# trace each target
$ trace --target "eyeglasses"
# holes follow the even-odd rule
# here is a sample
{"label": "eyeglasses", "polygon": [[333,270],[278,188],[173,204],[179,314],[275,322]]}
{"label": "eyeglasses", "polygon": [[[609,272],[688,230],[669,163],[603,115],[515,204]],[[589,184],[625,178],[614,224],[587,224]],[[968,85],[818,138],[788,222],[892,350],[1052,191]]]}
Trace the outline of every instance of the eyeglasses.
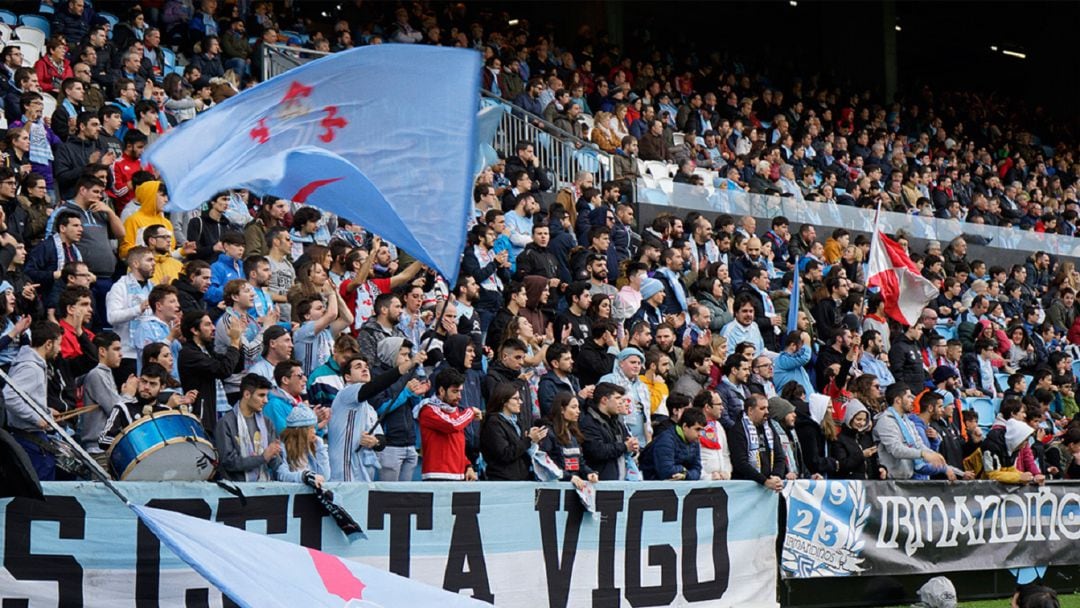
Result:
{"label": "eyeglasses", "polygon": [[754,366],[754,369],[769,368],[770,368],[774,367],[773,363],[765,363],[758,365]]}

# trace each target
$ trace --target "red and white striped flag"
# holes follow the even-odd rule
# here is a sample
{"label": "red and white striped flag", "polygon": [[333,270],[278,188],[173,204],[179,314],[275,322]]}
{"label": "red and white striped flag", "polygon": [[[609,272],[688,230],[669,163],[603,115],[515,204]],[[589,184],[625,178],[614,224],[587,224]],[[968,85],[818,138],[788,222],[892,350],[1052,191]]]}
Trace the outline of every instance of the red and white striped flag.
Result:
{"label": "red and white striped flag", "polygon": [[885,313],[900,324],[910,326],[917,322],[923,308],[940,293],[930,281],[923,277],[903,247],[882,232],[876,221],[869,255],[869,276],[866,285],[879,288],[885,304]]}

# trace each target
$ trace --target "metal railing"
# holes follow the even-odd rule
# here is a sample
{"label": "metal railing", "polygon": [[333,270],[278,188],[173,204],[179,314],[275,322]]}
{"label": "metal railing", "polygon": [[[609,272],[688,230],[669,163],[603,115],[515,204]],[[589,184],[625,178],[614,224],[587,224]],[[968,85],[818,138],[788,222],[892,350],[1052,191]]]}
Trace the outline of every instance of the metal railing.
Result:
{"label": "metal railing", "polygon": [[261,44],[263,56],[261,79],[265,80],[281,74],[301,65],[331,53],[328,53],[314,50],[275,44]]}
{"label": "metal railing", "polygon": [[554,176],[554,189],[572,183],[579,171],[587,171],[593,174],[595,185],[613,179],[613,159],[611,155],[601,150],[593,143],[583,140],[547,121],[543,117],[530,113],[515,105],[485,91],[482,95],[482,105],[498,105],[504,109],[492,146],[505,156],[513,155],[518,141],[532,141],[541,166],[549,170]]}

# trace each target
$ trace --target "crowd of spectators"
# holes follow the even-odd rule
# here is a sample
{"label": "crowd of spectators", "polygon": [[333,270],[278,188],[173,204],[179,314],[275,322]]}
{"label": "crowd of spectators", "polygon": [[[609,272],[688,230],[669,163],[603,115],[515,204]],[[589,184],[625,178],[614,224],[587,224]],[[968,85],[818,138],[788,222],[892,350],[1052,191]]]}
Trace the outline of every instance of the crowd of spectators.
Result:
{"label": "crowd of spectators", "polygon": [[[258,51],[249,45],[281,41],[269,2],[241,15],[236,4],[165,2],[162,10],[135,5],[122,25],[102,24],[80,0],[57,7],[43,64],[22,69],[18,46],[4,47],[0,79],[9,125],[0,176],[0,361],[24,393],[45,397],[54,415],[89,407],[64,423],[100,461],[127,425],[155,411],[180,408],[196,416],[216,445],[222,478],[295,481],[307,474],[343,481],[563,479],[575,483],[627,479],[751,479],[776,491],[790,478],[996,480],[1016,484],[1080,476],[1080,422],[1072,365],[1080,336],[1080,273],[1072,262],[1036,251],[1007,269],[970,257],[964,237],[915,252],[902,232],[896,238],[940,293],[909,328],[887,318],[881,296],[866,289],[868,240],[840,228],[820,237],[813,225],[791,226],[787,219],[664,213],[644,225],[631,198],[639,159],[676,162],[680,179],[693,184],[698,166],[714,169],[719,187],[793,196],[801,201],[902,210],[1072,235],[1079,208],[1075,141],[1044,147],[1007,105],[991,97],[940,95],[890,105],[807,81],[780,86],[718,61],[686,62],[649,48],[631,54],[587,35],[568,47],[518,26],[487,30],[456,4],[439,14],[420,4],[399,8],[385,25],[334,23],[332,38],[312,30],[311,48],[331,51],[380,42],[467,46],[484,53],[484,88],[616,155],[616,180],[600,184],[586,171],[565,183],[539,165],[534,142],[523,141],[478,175],[459,281],[453,286],[378,237],[378,226],[363,226],[269,194],[223,189],[195,213],[166,213],[168,191],[140,156],[147,145],[258,77]],[[43,480],[58,474],[46,423],[11,385],[3,389],[5,425],[25,449]],[[179,73],[166,73],[163,43],[190,61]],[[971,405],[980,398],[994,407],[990,421]],[[45,97],[56,93],[55,112],[45,117]]]}

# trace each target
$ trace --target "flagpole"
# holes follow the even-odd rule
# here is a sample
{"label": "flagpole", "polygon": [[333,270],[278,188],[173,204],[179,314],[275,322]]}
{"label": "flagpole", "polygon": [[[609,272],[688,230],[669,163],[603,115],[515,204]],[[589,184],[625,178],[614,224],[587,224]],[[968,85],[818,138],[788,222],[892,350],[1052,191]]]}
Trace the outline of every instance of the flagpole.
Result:
{"label": "flagpole", "polygon": [[96,477],[115,495],[126,505],[132,504],[125,494],[118,489],[113,483],[107,472],[84,450],[82,446],[69,435],[52,417],[48,412],[48,408],[43,406],[14,383],[8,373],[0,369],[0,378],[22,399],[27,403],[34,412],[51,427],[54,432],[58,434],[67,445],[73,449],[76,456],[82,463],[87,466],[92,476]]}
{"label": "flagpole", "polygon": [[[867,261],[868,265],[867,275],[870,275],[869,268],[869,261],[874,258],[875,253],[881,246],[880,238],[878,237],[880,225],[880,218],[882,202],[879,198],[874,217],[870,244],[870,248]],[[865,317],[868,311],[869,297],[869,276],[866,276],[864,280],[867,282],[866,287],[863,291],[863,307],[864,311],[863,316]]]}

